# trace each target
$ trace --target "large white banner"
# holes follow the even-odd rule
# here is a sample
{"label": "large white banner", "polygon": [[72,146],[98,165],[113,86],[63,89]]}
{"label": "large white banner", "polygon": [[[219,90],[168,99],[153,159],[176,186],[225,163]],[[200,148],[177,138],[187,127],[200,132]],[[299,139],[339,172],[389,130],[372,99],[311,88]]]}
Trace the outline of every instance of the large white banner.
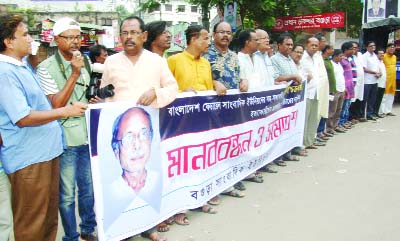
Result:
{"label": "large white banner", "polygon": [[95,206],[100,240],[121,240],[149,229],[167,218],[180,211],[201,206],[208,200],[264,165],[272,161],[294,147],[302,145],[305,109],[304,86],[291,86],[250,93],[241,93],[231,90],[228,95],[220,97],[210,93],[199,93],[193,96],[182,95],[165,108],[158,110],[141,106],[135,106],[130,103],[111,103],[91,105],[86,115],[90,137],[91,160],[95,198]]}

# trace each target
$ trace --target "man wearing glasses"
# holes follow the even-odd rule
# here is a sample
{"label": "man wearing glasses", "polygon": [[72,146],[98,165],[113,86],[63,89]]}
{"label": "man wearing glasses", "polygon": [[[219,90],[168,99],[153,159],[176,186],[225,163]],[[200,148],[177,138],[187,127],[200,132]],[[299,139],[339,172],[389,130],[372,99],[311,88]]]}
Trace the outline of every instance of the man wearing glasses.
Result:
{"label": "man wearing glasses", "polygon": [[[115,87],[115,96],[106,99],[106,101],[134,101],[137,105],[149,106],[156,108],[161,108],[172,102],[175,98],[178,91],[178,86],[174,77],[168,67],[167,63],[162,57],[143,48],[144,44],[148,38],[148,34],[145,30],[145,25],[142,19],[136,16],[130,16],[122,21],[120,27],[120,37],[124,51],[113,55],[107,58],[105,62],[103,77],[101,87],[111,84]],[[155,227],[141,234],[152,240],[162,241],[164,238],[157,234]],[[135,190],[141,190],[140,186],[145,184],[142,179],[135,186]],[[140,134],[136,133],[136,137],[132,135],[132,139],[140,140]],[[120,140],[119,145],[123,145],[129,138],[124,141]],[[122,152],[118,155],[121,159]]]}
{"label": "man wearing glasses", "polygon": [[[96,225],[94,209],[94,198],[88,142],[85,117],[81,116],[73,118],[65,118],[61,120],[67,142],[67,146],[60,158],[60,195],[59,206],[60,214],[65,234],[62,241],[78,241],[79,237],[84,240],[98,240],[94,233]],[[91,70],[88,60],[81,55],[79,51],[81,46],[81,31],[79,23],[69,17],[64,17],[55,22],[53,29],[54,43],[59,47],[55,54],[39,64],[37,71],[41,81],[41,86],[54,108],[58,108],[63,107],[73,102],[80,101],[88,104],[88,100],[84,96],[90,80],[90,74]],[[79,214],[81,219],[80,228],[80,235],[77,231],[75,208],[75,189],[77,184],[78,190],[78,202]]]}
{"label": "man wearing glasses", "polygon": [[146,165],[150,158],[151,148],[151,144],[153,137],[153,132],[150,115],[143,109],[138,107],[134,107],[129,109],[116,118],[113,126],[112,143],[112,148],[117,159],[119,160],[122,170],[121,180],[129,190],[134,191],[137,196],[146,185],[146,189],[150,184],[145,180],[153,181],[159,178],[147,178],[149,174],[146,169]]}
{"label": "man wearing glasses", "polygon": [[162,57],[143,48],[143,44],[147,41],[148,34],[145,30],[145,26],[143,20],[136,16],[132,16],[123,20],[120,27],[120,38],[125,51],[112,55],[106,59],[101,87],[111,84],[115,87],[115,96],[106,99],[106,101],[134,101],[138,104],[146,106],[150,105],[155,108],[161,108],[169,104],[175,99],[178,89],[176,81],[174,77],[170,71],[166,62]]}
{"label": "man wearing glasses", "polygon": [[[218,95],[224,95],[228,89],[238,89],[242,92],[246,92],[248,88],[247,80],[240,79],[240,72],[237,54],[230,50],[228,47],[232,40],[232,32],[231,25],[226,22],[221,22],[214,25],[213,34],[214,43],[209,47],[208,52],[203,55],[210,63],[212,72],[212,76],[214,87]],[[233,187],[229,187],[222,194],[240,198],[245,195]],[[220,201],[218,196],[210,200],[208,203],[214,205],[219,204]],[[234,184],[239,185],[243,186],[243,184]]]}

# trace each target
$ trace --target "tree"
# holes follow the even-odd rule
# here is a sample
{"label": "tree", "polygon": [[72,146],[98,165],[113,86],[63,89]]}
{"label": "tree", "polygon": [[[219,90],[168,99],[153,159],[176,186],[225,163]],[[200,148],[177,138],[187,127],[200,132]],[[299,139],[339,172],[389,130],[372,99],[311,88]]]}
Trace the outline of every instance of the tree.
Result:
{"label": "tree", "polygon": [[119,18],[119,22],[123,22],[121,21],[132,14],[125,8],[126,7],[122,5],[118,5],[115,10],[118,14]]}
{"label": "tree", "polygon": [[362,26],[362,19],[363,3],[359,0],[329,0],[329,3],[323,6],[322,9],[325,12],[345,12],[346,29],[344,29],[349,37],[358,38],[360,33],[360,30]]}
{"label": "tree", "polygon": [[94,10],[93,4],[89,3],[87,4],[86,5],[86,11],[90,12]]}

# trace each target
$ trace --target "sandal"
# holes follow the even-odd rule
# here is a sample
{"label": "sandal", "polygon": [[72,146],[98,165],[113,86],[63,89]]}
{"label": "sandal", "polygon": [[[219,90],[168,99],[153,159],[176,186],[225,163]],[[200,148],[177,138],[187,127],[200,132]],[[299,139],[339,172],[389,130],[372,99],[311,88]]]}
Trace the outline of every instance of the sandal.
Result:
{"label": "sandal", "polygon": [[303,156],[308,156],[307,153],[308,152],[304,149],[300,149],[298,150],[292,151],[292,155]]}
{"label": "sandal", "polygon": [[283,157],[282,159],[285,161],[300,161],[300,158],[297,156],[292,155],[289,157]]}
{"label": "sandal", "polygon": [[177,223],[179,225],[188,225],[190,224],[189,220],[186,215],[185,213],[179,213],[175,215],[174,218],[175,223]]}
{"label": "sandal", "polygon": [[238,190],[233,190],[233,191],[222,193],[220,194],[222,195],[226,195],[232,197],[238,198],[242,198],[246,195],[244,194]]}
{"label": "sandal", "polygon": [[308,149],[317,149],[319,148],[315,145],[313,144],[311,145],[305,148]]}
{"label": "sandal", "polygon": [[169,225],[172,225],[173,224],[175,220],[174,216],[169,217],[167,220],[164,221],[164,222]]}
{"label": "sandal", "polygon": [[159,235],[158,234],[157,232],[153,232],[148,234],[146,233],[142,233],[141,236],[145,238],[147,238],[153,241],[166,241],[168,240],[164,237]]}
{"label": "sandal", "polygon": [[221,200],[219,196],[218,195],[212,198],[207,202],[208,204],[216,206],[220,204],[221,202]]}
{"label": "sandal", "polygon": [[238,182],[235,184],[234,183],[234,188],[239,190],[242,191],[246,190],[246,188],[244,184],[240,181]]}
{"label": "sandal", "polygon": [[160,232],[166,232],[170,230],[170,227],[165,221],[157,225],[157,231]]}
{"label": "sandal", "polygon": [[263,181],[264,181],[262,176],[260,176],[254,175],[254,176],[247,178],[244,179],[244,181],[248,181],[258,183],[263,183]]}
{"label": "sandal", "polygon": [[192,211],[197,211],[210,214],[216,214],[218,211],[209,205],[202,205],[204,206],[195,209]]}

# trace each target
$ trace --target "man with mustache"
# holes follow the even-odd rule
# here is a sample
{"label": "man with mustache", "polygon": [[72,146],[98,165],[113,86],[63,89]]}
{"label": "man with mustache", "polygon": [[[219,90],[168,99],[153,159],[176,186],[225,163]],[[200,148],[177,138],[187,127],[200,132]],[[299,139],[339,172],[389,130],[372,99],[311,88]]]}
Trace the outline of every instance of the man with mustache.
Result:
{"label": "man with mustache", "polygon": [[[218,95],[224,95],[228,89],[238,89],[243,92],[247,92],[248,86],[247,80],[240,79],[240,74],[239,61],[236,53],[235,53],[228,48],[233,36],[232,29],[229,23],[225,22],[221,22],[214,25],[213,34],[214,43],[209,48],[207,53],[202,56],[209,61],[211,66],[213,82]],[[240,198],[246,196],[234,187],[230,187],[221,194]],[[220,201],[217,195],[209,201],[209,204],[218,205]],[[243,186],[242,182],[238,182],[241,184],[235,184]]]}
{"label": "man with mustache", "polygon": [[[86,126],[86,121],[84,116],[73,118],[65,118],[61,120],[67,142],[67,146],[60,158],[60,191],[59,210],[65,234],[62,241],[78,241],[79,237],[84,240],[97,240],[97,235],[94,234],[96,223],[94,209],[94,197],[88,141]],[[64,107],[72,102],[81,101],[85,103],[89,101],[85,97],[86,90],[89,85],[91,69],[88,59],[81,55],[80,51],[82,37],[79,23],[68,17],[64,17],[56,21],[53,28],[54,38],[54,42],[58,47],[56,53],[38,65],[37,72],[41,81],[41,86],[54,108]],[[77,233],[77,228],[75,210],[75,192],[76,185],[78,188],[78,201],[79,213],[81,220],[80,227],[81,233]],[[96,102],[93,98],[92,103]]]}
{"label": "man with mustache", "polygon": [[[147,41],[148,33],[145,29],[145,25],[142,19],[136,16],[130,16],[122,21],[120,27],[120,36],[124,51],[113,55],[106,59],[101,87],[111,84],[115,87],[115,96],[106,99],[106,101],[134,101],[137,105],[150,106],[156,108],[161,108],[172,102],[175,98],[178,91],[178,86],[174,77],[170,71],[166,62],[162,57],[143,48],[143,44]],[[153,228],[141,234],[154,241],[161,241],[166,239],[159,236],[155,229]],[[135,181],[134,189],[139,190],[141,185],[145,185],[143,178]]]}
{"label": "man with mustache", "polygon": [[165,60],[158,55],[143,48],[143,44],[147,41],[148,34],[145,30],[145,26],[143,20],[135,16],[131,16],[122,21],[120,28],[120,36],[124,51],[113,55],[106,59],[101,87],[111,84],[115,87],[115,96],[106,99],[106,101],[135,101],[137,104],[147,106],[149,105],[156,108],[161,108],[169,104],[175,99],[178,89],[176,81],[169,69]]}

